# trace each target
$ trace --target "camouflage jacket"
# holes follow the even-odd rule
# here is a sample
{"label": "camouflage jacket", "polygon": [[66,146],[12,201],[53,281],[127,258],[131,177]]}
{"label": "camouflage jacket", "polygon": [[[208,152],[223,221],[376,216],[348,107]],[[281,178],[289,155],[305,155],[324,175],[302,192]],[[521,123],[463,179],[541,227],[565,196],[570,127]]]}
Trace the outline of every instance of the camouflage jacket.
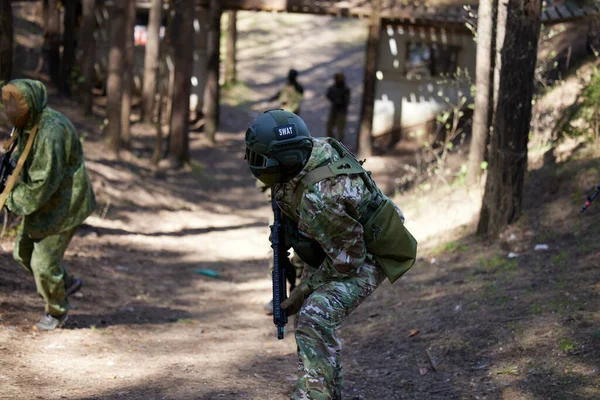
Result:
{"label": "camouflage jacket", "polygon": [[29,80],[15,80],[11,82],[24,94],[30,109],[29,123],[18,133],[17,144],[13,157],[19,157],[24,148],[32,128],[39,120],[39,127],[30,152],[21,173],[21,180],[13,189],[6,202],[8,209],[16,214],[24,216],[22,224],[24,233],[34,238],[38,238],[63,232],[79,225],[92,213],[96,206],[95,196],[85,167],[82,147],[74,127],[64,115],[48,107],[46,89],[41,82]]}
{"label": "camouflage jacket", "polygon": [[304,169],[290,181],[275,186],[275,197],[282,211],[292,218],[298,221],[298,229],[308,237],[318,242],[323,248],[327,256],[320,268],[306,281],[311,289],[315,290],[324,283],[356,274],[367,264],[375,264],[374,258],[367,252],[362,226],[358,220],[366,209],[373,195],[366,187],[361,178],[343,175],[317,182],[305,191],[298,204],[298,210],[293,210],[295,190],[302,178],[310,171],[318,167],[340,160],[340,155],[323,139],[313,138],[314,146],[310,157]]}

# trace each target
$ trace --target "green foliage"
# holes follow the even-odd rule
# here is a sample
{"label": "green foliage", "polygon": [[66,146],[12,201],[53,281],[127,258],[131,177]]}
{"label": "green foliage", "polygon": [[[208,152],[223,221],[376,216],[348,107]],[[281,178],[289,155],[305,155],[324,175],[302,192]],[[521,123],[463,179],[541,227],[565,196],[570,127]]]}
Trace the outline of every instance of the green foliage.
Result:
{"label": "green foliage", "polygon": [[568,338],[561,338],[559,342],[559,346],[562,351],[567,352],[575,350],[576,346],[575,342]]}
{"label": "green foliage", "polygon": [[457,251],[464,252],[468,251],[468,246],[463,244],[460,244],[455,241],[450,241],[450,242],[436,246],[433,250],[432,253],[436,255],[445,252],[451,253],[455,253]]}
{"label": "green foliage", "polygon": [[517,259],[505,259],[503,256],[495,255],[489,258],[480,258],[480,267],[488,272],[496,272],[500,270],[508,271],[512,271],[516,270],[517,264]]}
{"label": "green foliage", "polygon": [[580,94],[580,101],[573,106],[569,117],[559,133],[559,139],[570,137],[582,138],[589,141],[598,139],[600,128],[600,70],[596,67],[593,71],[591,77],[590,82],[584,86]]}
{"label": "green foliage", "polygon": [[570,256],[568,252],[563,251],[558,254],[559,255],[554,255],[552,258],[552,263],[553,267],[558,268],[562,268],[567,266],[569,261]]}
{"label": "green foliage", "polygon": [[519,374],[517,366],[507,366],[502,368],[501,368],[496,371],[496,374],[501,375],[513,375],[515,376]]}

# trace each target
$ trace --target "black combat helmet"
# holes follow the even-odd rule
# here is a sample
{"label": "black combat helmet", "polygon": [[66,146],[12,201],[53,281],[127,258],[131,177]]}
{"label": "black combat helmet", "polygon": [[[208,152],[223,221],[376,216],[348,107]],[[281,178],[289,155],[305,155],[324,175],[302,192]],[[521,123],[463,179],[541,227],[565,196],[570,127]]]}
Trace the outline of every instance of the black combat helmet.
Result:
{"label": "black combat helmet", "polygon": [[245,141],[246,145],[246,159],[250,169],[257,179],[269,186],[279,182],[284,182],[298,174],[306,164],[312,150],[312,141],[309,130],[303,120],[297,115],[291,112],[277,109],[266,111],[256,118],[246,133]]}

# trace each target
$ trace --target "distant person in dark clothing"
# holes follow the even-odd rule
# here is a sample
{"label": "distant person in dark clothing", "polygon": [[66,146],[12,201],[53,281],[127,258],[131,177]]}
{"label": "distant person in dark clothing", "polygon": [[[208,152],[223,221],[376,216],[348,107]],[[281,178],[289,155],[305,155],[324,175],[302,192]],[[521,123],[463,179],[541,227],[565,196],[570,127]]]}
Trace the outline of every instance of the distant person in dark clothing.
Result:
{"label": "distant person in dark clothing", "polygon": [[274,96],[269,101],[279,100],[280,108],[294,113],[298,115],[300,114],[300,105],[303,97],[304,89],[297,81],[298,72],[294,69],[290,69],[288,73],[288,77],[286,85]]}
{"label": "distant person in dark clothing", "polygon": [[[346,86],[344,72],[339,72],[334,75],[334,84],[329,87],[326,95],[331,104],[329,116],[327,124],[327,135],[334,138],[343,143],[344,139],[346,119],[348,107],[350,100],[350,89]],[[334,130],[336,131],[334,135]]]}

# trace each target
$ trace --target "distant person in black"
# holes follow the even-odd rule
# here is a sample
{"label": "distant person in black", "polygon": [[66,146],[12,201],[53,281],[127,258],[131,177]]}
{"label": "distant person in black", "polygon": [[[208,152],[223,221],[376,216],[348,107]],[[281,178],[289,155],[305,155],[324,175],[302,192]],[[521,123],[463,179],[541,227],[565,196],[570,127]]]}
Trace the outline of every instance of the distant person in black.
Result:
{"label": "distant person in black", "polygon": [[270,99],[270,101],[279,100],[279,106],[283,109],[294,113],[298,115],[300,114],[300,107],[303,96],[304,90],[302,86],[297,81],[298,72],[294,69],[290,69],[288,73],[287,83],[277,94]]}
{"label": "distant person in black", "polygon": [[334,84],[329,87],[326,95],[331,104],[329,116],[327,124],[327,135],[334,138],[343,143],[344,139],[346,119],[348,107],[350,100],[350,89],[346,86],[344,72],[339,72],[334,75]]}

